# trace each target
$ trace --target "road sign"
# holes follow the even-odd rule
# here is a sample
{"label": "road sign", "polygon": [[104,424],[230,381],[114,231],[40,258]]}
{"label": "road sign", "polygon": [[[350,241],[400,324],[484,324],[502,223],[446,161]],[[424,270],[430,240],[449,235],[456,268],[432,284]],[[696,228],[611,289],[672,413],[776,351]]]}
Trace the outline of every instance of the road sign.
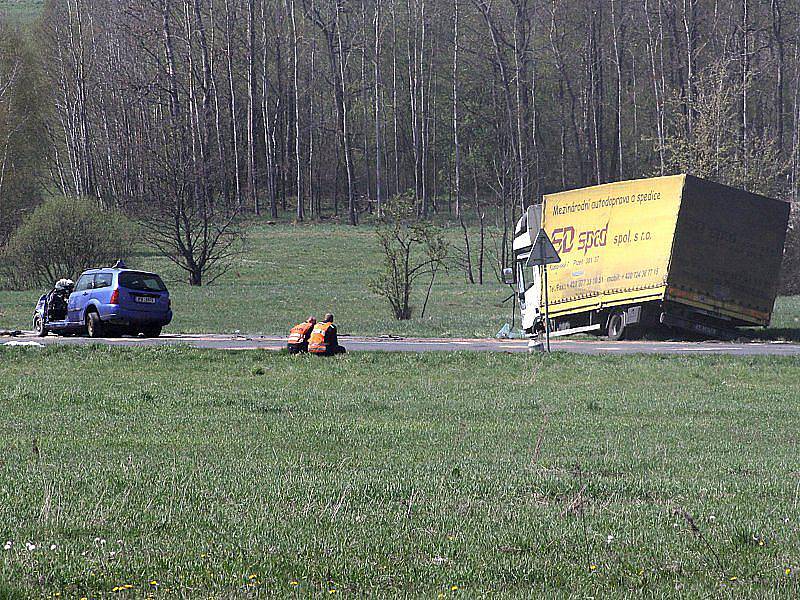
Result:
{"label": "road sign", "polygon": [[549,302],[547,272],[547,265],[561,262],[560,256],[551,241],[544,229],[539,229],[538,233],[532,246],[531,251],[525,266],[540,267],[542,276],[544,283],[543,287],[545,300],[544,307],[544,316],[546,339],[546,350],[550,353],[550,333]]}
{"label": "road sign", "polygon": [[532,247],[530,253],[526,266],[538,266],[562,262],[559,255],[544,229],[540,229],[536,237]]}

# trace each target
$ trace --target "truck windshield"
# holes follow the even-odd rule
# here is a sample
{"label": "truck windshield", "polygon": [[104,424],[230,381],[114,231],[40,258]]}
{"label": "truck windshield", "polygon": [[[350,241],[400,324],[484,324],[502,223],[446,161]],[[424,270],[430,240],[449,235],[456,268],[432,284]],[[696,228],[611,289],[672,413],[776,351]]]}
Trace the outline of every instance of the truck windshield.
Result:
{"label": "truck windshield", "polygon": [[119,275],[119,285],[128,289],[139,291],[162,292],[166,291],[166,287],[159,276],[152,274],[132,272],[124,272]]}

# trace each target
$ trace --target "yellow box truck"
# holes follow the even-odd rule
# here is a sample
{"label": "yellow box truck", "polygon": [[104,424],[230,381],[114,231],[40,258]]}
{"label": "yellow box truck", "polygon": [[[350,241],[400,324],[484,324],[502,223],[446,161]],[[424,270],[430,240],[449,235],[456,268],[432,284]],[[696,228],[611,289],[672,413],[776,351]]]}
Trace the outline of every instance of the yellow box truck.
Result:
{"label": "yellow box truck", "polygon": [[684,174],[607,184],[546,195],[542,204],[530,207],[516,225],[514,243],[515,271],[511,280],[516,290],[526,332],[534,335],[543,329],[544,297],[539,269],[525,267],[533,242],[540,228],[545,230],[559,254],[561,262],[547,266],[550,327],[555,332],[595,331],[616,339],[633,337],[646,329],[662,325],[724,338],[738,326],[768,325],[775,301],[790,208],[787,203]]}

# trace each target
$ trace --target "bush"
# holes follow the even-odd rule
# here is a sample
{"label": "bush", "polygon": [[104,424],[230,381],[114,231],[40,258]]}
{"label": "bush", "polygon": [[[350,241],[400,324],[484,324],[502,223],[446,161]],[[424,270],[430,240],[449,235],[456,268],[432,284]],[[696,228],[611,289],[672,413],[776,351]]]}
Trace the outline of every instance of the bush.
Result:
{"label": "bush", "polygon": [[[381,273],[368,284],[371,291],[386,300],[390,306],[394,317],[398,320],[408,320],[412,317],[411,294],[415,283],[421,276],[430,277],[428,289],[429,294],[437,272],[447,256],[449,247],[443,233],[439,228],[427,221],[418,219],[416,203],[411,195],[400,195],[388,202],[376,234],[383,256],[383,263]],[[426,295],[422,317],[429,296]]]}
{"label": "bush", "polygon": [[86,268],[110,264],[129,255],[133,246],[132,224],[118,213],[102,209],[95,200],[80,198],[55,197],[45,202],[36,209],[11,236],[0,252],[0,285],[9,288],[21,288],[39,286],[49,286],[62,277],[76,278]]}

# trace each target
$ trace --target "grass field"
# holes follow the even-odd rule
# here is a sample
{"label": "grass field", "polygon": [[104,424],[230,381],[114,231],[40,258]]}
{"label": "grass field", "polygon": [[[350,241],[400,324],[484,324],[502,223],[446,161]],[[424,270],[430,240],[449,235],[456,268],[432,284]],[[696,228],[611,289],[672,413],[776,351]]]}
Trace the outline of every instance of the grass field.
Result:
{"label": "grass field", "polygon": [[312,595],[447,597],[515,596],[638,597],[796,597],[800,591],[800,513],[798,509],[798,361],[780,358],[524,356],[493,354],[353,354],[328,361],[263,352],[231,353],[172,348],[126,350],[56,348],[0,350],[0,597],[212,597]]}
{"label": "grass field", "polygon": [[34,20],[43,10],[44,0],[0,0],[0,17],[6,16],[14,22],[28,23]]}
{"label": "grass field", "polygon": [[[502,303],[510,294],[508,287],[497,283],[492,270],[486,267],[486,285],[466,285],[464,275],[458,270],[441,273],[436,282],[424,319],[418,318],[427,281],[416,291],[417,318],[404,322],[394,321],[385,302],[368,291],[366,282],[376,274],[381,259],[372,228],[366,227],[354,228],[342,225],[260,225],[252,230],[244,258],[228,275],[209,286],[193,288],[183,283],[184,276],[167,261],[146,256],[134,256],[128,266],[155,270],[164,274],[172,294],[175,317],[167,332],[231,332],[283,334],[294,324],[312,314],[320,316],[329,311],[334,311],[343,333],[365,335],[386,334],[457,337],[492,337],[511,317],[511,303]],[[29,329],[33,306],[44,289],[20,292],[0,292],[0,328]],[[796,339],[800,336],[800,297],[778,299],[772,327],[766,337]],[[459,243],[458,230],[450,229],[453,243]]]}
{"label": "grass field", "polygon": [[[381,258],[372,228],[329,225],[282,225],[254,227],[249,238],[247,252],[235,269],[212,285],[192,288],[184,283],[185,277],[167,261],[144,256],[133,257],[128,266],[156,270],[164,275],[172,294],[175,317],[169,331],[210,332],[286,333],[291,326],[312,314],[320,316],[329,311],[334,311],[343,333],[461,336],[492,336],[511,318],[511,303],[501,303],[510,294],[508,286],[498,284],[487,266],[485,286],[467,285],[461,271],[443,272],[438,276],[424,318],[403,322],[394,321],[384,301],[368,291],[367,283],[378,271]],[[29,328],[33,305],[43,289],[23,292],[0,292],[0,328]],[[416,293],[418,316],[428,281],[423,281]],[[458,232],[451,230],[454,242]]]}

